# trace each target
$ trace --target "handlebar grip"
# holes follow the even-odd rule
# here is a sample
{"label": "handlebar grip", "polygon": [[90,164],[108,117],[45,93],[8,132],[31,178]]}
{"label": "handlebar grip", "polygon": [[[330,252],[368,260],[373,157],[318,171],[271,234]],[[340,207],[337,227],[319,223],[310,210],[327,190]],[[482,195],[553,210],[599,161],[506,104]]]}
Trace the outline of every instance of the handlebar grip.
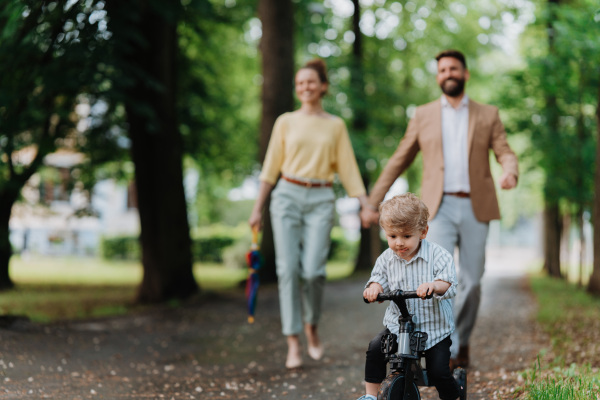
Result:
{"label": "handlebar grip", "polygon": [[[420,298],[415,291],[405,291],[397,290],[392,292],[386,293],[379,293],[376,301],[382,301],[398,299],[403,299]],[[427,295],[423,300],[427,299],[431,299],[433,297],[433,293]],[[363,299],[365,303],[371,303],[364,297]]]}

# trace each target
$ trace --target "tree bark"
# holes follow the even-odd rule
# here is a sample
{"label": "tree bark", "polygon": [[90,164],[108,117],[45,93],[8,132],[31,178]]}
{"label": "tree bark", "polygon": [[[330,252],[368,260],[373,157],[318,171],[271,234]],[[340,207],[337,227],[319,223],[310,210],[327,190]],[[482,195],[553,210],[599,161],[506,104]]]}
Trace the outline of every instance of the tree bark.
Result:
{"label": "tree bark", "polygon": [[[363,37],[359,26],[361,17],[360,4],[359,0],[352,0],[354,7],[354,13],[352,19],[352,29],[355,38],[352,49],[351,70],[351,94],[354,117],[352,121],[352,134],[364,139],[368,128],[368,119],[364,88],[365,87],[364,76],[364,60]],[[373,266],[382,249],[379,237],[379,227],[363,228],[361,225],[359,246],[355,264],[355,270],[358,271],[370,270]],[[370,179],[368,175],[364,170],[366,149],[355,149],[356,157],[361,170],[363,182],[368,192],[370,184]]]}
{"label": "tree bark", "polygon": [[544,261],[545,259],[544,268],[550,277],[562,278],[560,267],[560,252],[562,225],[560,213],[558,205],[549,203],[546,201],[544,212]]}
{"label": "tree bark", "polygon": [[[558,202],[559,193],[552,186],[551,178],[547,178],[546,183],[544,217],[544,257],[545,255],[544,267],[546,271],[551,277],[562,278],[560,267],[560,250],[562,227],[561,214]],[[546,93],[546,110],[548,117],[548,133],[551,138],[556,138],[559,134],[559,128],[557,99],[555,93]],[[554,19],[554,8],[559,4],[559,0],[548,0],[550,11],[550,15],[547,26],[548,30],[549,53],[552,57],[555,52],[555,30],[553,25]],[[547,171],[550,176],[554,176],[554,171]]]}
{"label": "tree bark", "polygon": [[0,194],[0,290],[4,290],[13,288],[14,284],[9,274],[9,264],[12,253],[12,247],[10,241],[10,235],[9,222],[12,208],[17,198],[20,189],[15,193],[4,188]]}
{"label": "tree bark", "polygon": [[[161,302],[174,298],[185,298],[197,292],[198,286],[193,276],[189,229],[183,183],[182,160],[182,138],[178,128],[175,111],[177,94],[176,74],[177,42],[177,18],[181,11],[179,2],[165,1],[153,4],[137,0],[132,6],[130,2],[111,2],[108,7],[116,11],[110,18],[122,18],[114,28],[115,40],[130,41],[122,47],[124,62],[137,73],[130,76],[131,84],[125,87],[127,117],[131,142],[131,153],[135,168],[135,178],[141,227],[140,241],[142,250],[143,280],[138,289],[137,300],[142,303]],[[133,36],[128,30],[139,34]]]}
{"label": "tree bark", "polygon": [[[294,50],[293,31],[294,27],[293,12],[293,5],[291,0],[260,0],[258,6],[258,12],[262,25],[262,36],[260,44],[260,49],[262,56],[262,73],[263,77],[262,98],[262,114],[260,132],[260,146],[259,161],[261,165],[264,160],[275,121],[280,115],[294,109],[293,89],[294,71]],[[263,224],[263,232],[261,244],[261,252],[264,258],[264,265],[260,271],[262,281],[271,282],[276,281],[275,254],[269,208],[270,198],[266,201]]]}
{"label": "tree bark", "polygon": [[597,124],[597,131],[596,158],[595,181],[594,189],[595,189],[593,212],[593,271],[589,281],[587,291],[595,295],[600,296],[600,84],[598,90],[598,100],[596,112]]}

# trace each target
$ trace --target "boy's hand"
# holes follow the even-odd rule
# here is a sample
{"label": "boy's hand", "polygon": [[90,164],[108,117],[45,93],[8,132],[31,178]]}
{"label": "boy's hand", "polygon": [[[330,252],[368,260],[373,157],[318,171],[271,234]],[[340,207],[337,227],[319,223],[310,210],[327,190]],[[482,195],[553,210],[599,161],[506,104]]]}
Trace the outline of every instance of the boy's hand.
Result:
{"label": "boy's hand", "polygon": [[379,293],[383,293],[383,289],[381,285],[380,284],[375,282],[371,282],[368,287],[364,290],[363,294],[363,298],[364,298],[370,302],[373,302],[377,300],[377,296]]}
{"label": "boy's hand", "polygon": [[425,298],[429,295],[433,295],[435,293],[436,289],[436,282],[427,282],[422,284],[417,288],[416,292],[419,297],[424,299]]}
{"label": "boy's hand", "polygon": [[429,295],[436,294],[440,296],[444,295],[448,289],[451,285],[450,283],[442,280],[436,280],[432,282],[427,282],[422,284],[417,288],[416,292],[419,297],[424,299]]}

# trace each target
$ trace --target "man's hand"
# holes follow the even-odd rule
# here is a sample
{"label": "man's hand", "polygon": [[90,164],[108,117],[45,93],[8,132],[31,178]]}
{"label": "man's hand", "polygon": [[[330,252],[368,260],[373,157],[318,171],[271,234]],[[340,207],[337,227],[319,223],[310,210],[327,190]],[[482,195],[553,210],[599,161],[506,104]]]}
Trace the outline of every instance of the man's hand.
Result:
{"label": "man's hand", "polygon": [[370,227],[379,223],[379,212],[369,207],[363,207],[360,212],[360,216],[362,227],[366,229]]}
{"label": "man's hand", "polygon": [[383,293],[383,289],[381,285],[380,284],[375,282],[371,282],[368,287],[364,290],[363,294],[363,298],[369,301],[369,302],[373,302],[377,300],[377,296],[379,293]]}
{"label": "man's hand", "polygon": [[515,175],[511,173],[507,172],[506,172],[501,176],[500,181],[500,185],[502,189],[508,190],[513,188],[516,187],[517,183],[517,179]]}

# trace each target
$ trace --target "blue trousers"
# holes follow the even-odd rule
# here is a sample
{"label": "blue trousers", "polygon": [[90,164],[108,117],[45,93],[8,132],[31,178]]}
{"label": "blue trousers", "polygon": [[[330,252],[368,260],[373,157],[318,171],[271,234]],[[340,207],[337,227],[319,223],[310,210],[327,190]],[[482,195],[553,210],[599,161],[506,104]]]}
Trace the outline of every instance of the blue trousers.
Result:
{"label": "blue trousers", "polygon": [[274,237],[282,329],[284,335],[297,335],[303,330],[303,322],[316,325],[321,315],[323,294],[325,284],[326,264],[330,246],[330,234],[334,222],[335,196],[331,187],[309,188],[280,180],[272,193],[270,209]]}

